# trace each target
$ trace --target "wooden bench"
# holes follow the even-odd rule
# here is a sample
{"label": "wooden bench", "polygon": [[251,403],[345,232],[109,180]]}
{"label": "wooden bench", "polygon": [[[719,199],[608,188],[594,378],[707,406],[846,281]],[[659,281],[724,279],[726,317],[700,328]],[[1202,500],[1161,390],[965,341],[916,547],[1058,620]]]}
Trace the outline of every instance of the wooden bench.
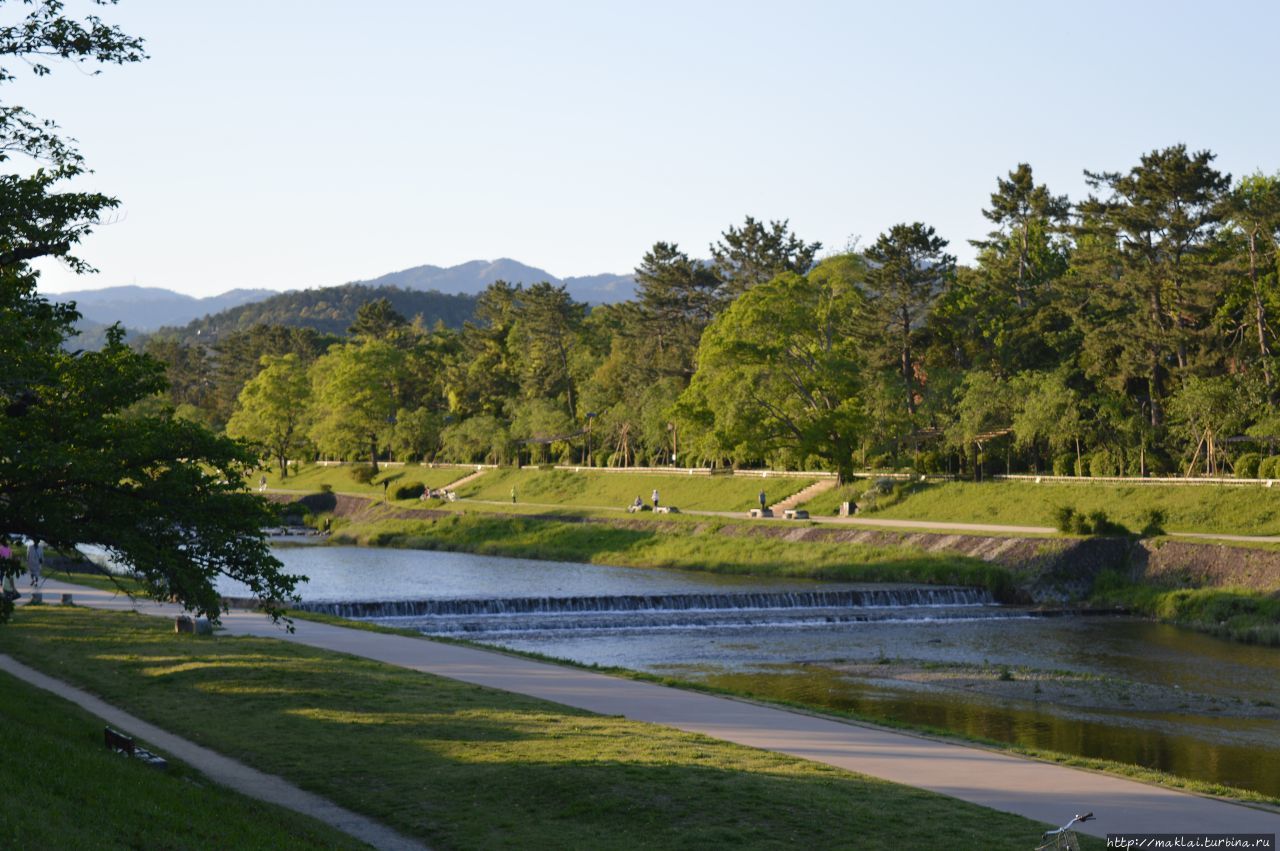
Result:
{"label": "wooden bench", "polygon": [[122,754],[141,761],[150,766],[161,769],[167,768],[167,762],[164,758],[145,749],[137,746],[133,738],[125,735],[109,727],[104,727],[104,739],[106,747],[114,752]]}
{"label": "wooden bench", "polygon": [[752,518],[772,518],[774,515],[772,509],[766,508],[762,509],[756,508],[750,510],[749,516]]}
{"label": "wooden bench", "polygon": [[808,511],[803,509],[787,509],[783,511],[785,519],[791,520],[808,519],[809,515]]}

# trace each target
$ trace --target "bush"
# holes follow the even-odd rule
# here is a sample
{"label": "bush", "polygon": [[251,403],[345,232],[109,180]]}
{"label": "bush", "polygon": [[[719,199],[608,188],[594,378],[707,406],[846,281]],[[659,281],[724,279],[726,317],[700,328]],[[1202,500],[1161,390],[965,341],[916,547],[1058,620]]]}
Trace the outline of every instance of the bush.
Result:
{"label": "bush", "polygon": [[944,468],[942,458],[938,452],[932,451],[928,451],[920,454],[918,465],[921,471],[928,474],[937,474],[943,472]]}
{"label": "bush", "polygon": [[393,499],[399,500],[408,499],[419,499],[424,493],[426,489],[424,484],[420,482],[410,482],[398,486],[393,489],[391,493]]}
{"label": "bush", "polygon": [[1123,526],[1110,520],[1104,511],[1096,510],[1086,515],[1077,511],[1072,506],[1061,506],[1055,510],[1056,527],[1063,533],[1081,535],[1120,535],[1129,534],[1128,530]]}
{"label": "bush", "polygon": [[319,488],[322,493],[333,493],[333,488],[332,484],[326,482],[319,485]]}
{"label": "bush", "polygon": [[1164,534],[1164,524],[1167,520],[1166,512],[1158,508],[1152,508],[1143,513],[1140,517],[1142,525],[1140,533],[1142,537],[1152,537]]}
{"label": "bush", "polygon": [[1258,476],[1259,468],[1262,458],[1258,453],[1248,452],[1239,456],[1234,463],[1234,472],[1236,478],[1250,479]]}
{"label": "bush", "polygon": [[1074,476],[1079,477],[1086,477],[1088,474],[1088,458],[1082,456],[1074,460],[1072,468]]}
{"label": "bush", "polygon": [[1090,455],[1088,460],[1089,466],[1089,476],[1094,477],[1111,477],[1118,476],[1120,472],[1118,464],[1110,451],[1100,448]]}
{"label": "bush", "polygon": [[358,465],[352,468],[349,472],[350,477],[357,483],[366,485],[370,484],[379,472],[371,466]]}
{"label": "bush", "polygon": [[1055,476],[1070,476],[1075,474],[1075,464],[1076,460],[1074,454],[1066,453],[1058,456],[1053,459],[1052,466],[1052,474]]}
{"label": "bush", "polygon": [[1258,477],[1264,479],[1271,479],[1280,478],[1280,456],[1272,456],[1261,460],[1259,466]]}

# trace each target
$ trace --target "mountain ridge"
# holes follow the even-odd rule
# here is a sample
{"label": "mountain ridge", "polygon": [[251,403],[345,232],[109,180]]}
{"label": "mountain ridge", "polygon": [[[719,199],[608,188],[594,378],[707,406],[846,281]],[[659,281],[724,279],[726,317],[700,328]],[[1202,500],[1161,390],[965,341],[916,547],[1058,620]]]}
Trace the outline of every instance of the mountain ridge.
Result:
{"label": "mountain ridge", "polygon": [[574,299],[592,304],[612,303],[629,299],[634,295],[634,276],[607,273],[559,278],[542,269],[502,256],[495,260],[474,260],[447,267],[425,264],[339,285],[287,290],[256,288],[234,288],[214,296],[195,297],[164,288],[127,285],[47,294],[51,300],[59,302],[75,301],[86,322],[104,325],[120,322],[132,331],[151,332],[163,327],[179,327],[220,313],[267,300],[288,292],[333,289],[340,286],[391,287],[420,292],[434,291],[446,295],[477,295],[496,280],[527,285],[543,281],[564,286]]}

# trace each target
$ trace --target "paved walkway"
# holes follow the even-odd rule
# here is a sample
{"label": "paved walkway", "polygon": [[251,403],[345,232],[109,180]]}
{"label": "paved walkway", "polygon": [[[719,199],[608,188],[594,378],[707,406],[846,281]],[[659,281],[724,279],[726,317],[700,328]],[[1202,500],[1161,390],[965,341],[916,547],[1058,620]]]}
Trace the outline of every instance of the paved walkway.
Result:
{"label": "paved walkway", "polygon": [[[425,851],[426,846],[366,817],[342,808],[326,799],[303,790],[280,777],[264,773],[161,729],[60,680],[48,676],[4,654],[0,654],[0,670],[74,703],[112,726],[141,740],[194,767],[213,781],[256,799],[278,805],[314,818],[376,848],[388,851]],[[77,586],[65,586],[75,589],[78,596],[82,593]],[[48,591],[56,590],[50,582]]]}
{"label": "paved walkway", "polygon": [[[231,612],[222,619],[228,634],[270,637],[362,657],[467,682],[528,695],[587,710],[670,726],[749,746],[776,751],[932,791],[1053,824],[1062,824],[1074,813],[1092,810],[1099,819],[1084,826],[1085,831],[1102,836],[1107,832],[1280,832],[1280,813],[1166,789],[1108,775],[1025,759],[997,751],[977,748],[725,698],[623,679],[478,649],[299,620],[292,635],[253,612]],[[131,602],[127,597],[49,580],[45,589],[48,599],[69,590],[78,604],[171,617],[178,607],[146,601]]]}

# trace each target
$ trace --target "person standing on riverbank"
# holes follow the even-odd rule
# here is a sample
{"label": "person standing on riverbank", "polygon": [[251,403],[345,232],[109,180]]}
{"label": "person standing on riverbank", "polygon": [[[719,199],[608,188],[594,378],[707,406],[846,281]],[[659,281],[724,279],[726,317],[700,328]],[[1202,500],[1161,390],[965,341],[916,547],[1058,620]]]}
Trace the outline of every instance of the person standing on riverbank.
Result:
{"label": "person standing on riverbank", "polygon": [[514,504],[517,502],[517,492],[515,487],[513,486],[510,492],[511,503]]}
{"label": "person standing on riverbank", "polygon": [[655,488],[652,492],[651,496],[652,506],[655,510],[658,508],[660,499],[659,495],[659,491]]}
{"label": "person standing on riverbank", "polygon": [[767,509],[767,502],[766,493],[763,488],[759,491],[758,497],[760,508],[762,512]]}
{"label": "person standing on riverbank", "polygon": [[27,567],[30,579],[30,585],[38,588],[41,578],[43,563],[43,547],[39,540],[33,540],[27,549],[26,558]]}

